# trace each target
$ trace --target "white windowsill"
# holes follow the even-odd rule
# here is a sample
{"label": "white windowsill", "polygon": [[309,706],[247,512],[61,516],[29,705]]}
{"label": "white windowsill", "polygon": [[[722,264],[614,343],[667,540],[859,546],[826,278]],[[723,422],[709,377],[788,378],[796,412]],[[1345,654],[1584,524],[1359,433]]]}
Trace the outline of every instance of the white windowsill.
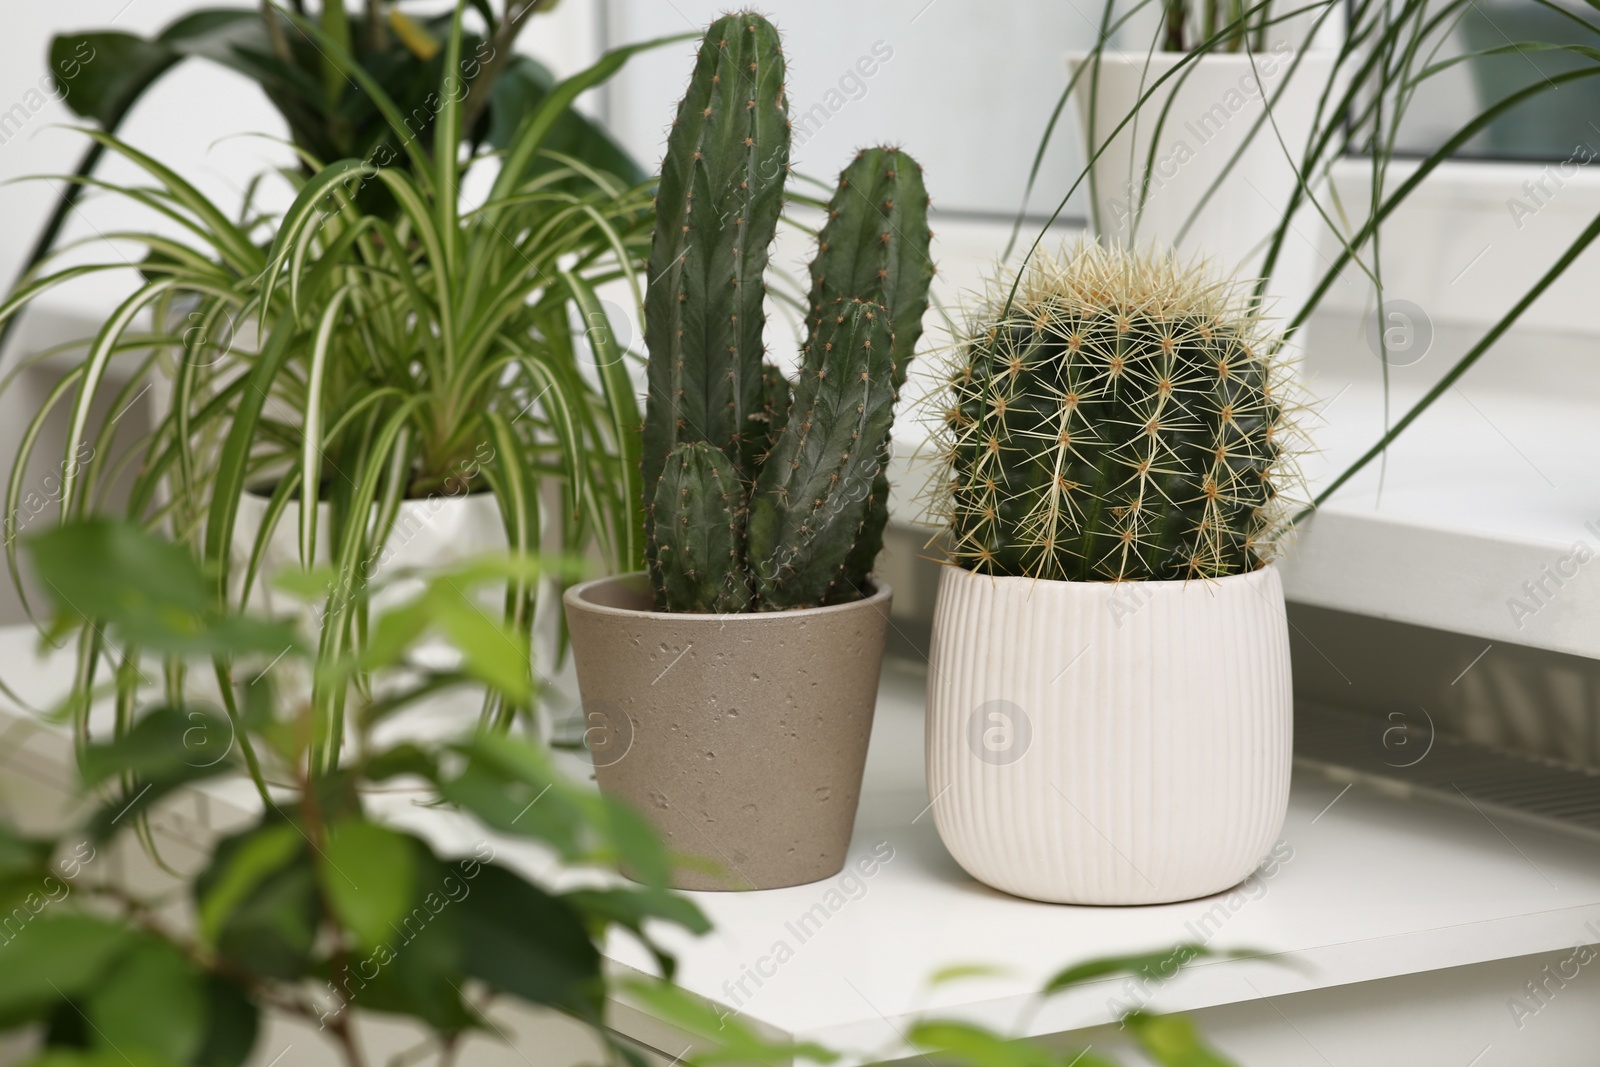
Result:
{"label": "white windowsill", "polygon": [[[1376,462],[1304,525],[1284,560],[1287,590],[1295,601],[1580,655],[1600,656],[1600,576],[1600,566],[1582,566],[1558,585],[1544,570],[1558,567],[1580,540],[1600,557],[1600,534],[1584,525],[1600,519],[1600,486],[1590,473],[1600,414],[1600,367],[1593,357],[1592,291],[1600,287],[1600,254],[1581,259],[1553,294],[1533,307],[1528,318],[1395,444],[1379,500]],[[1600,207],[1600,171],[1580,171],[1520,231],[1513,226],[1504,200],[1542,168],[1531,165],[1461,164],[1443,167],[1392,222],[1388,248],[1398,249],[1386,276],[1391,291],[1439,313],[1437,349],[1415,366],[1393,368],[1392,415],[1402,413],[1526,279]],[[1328,311],[1307,334],[1303,374],[1321,411],[1309,428],[1319,452],[1305,464],[1314,489],[1378,439],[1383,425],[1378,366],[1361,339],[1364,287],[1342,282],[1329,296]],[[978,286],[1010,232],[1007,224],[936,217],[937,293],[948,307]],[[894,509],[897,522],[920,520],[932,469],[912,407],[934,372],[939,356],[919,356],[896,433]],[[26,320],[19,351],[90,334],[115,302],[116,279],[107,276],[82,298],[52,300]],[[1460,271],[1487,241],[1499,281],[1484,292],[1468,292],[1484,262]],[[774,261],[794,269],[811,251],[791,235],[780,243]],[[1344,161],[1335,174],[1346,195],[1354,195],[1365,173],[1359,161]],[[929,316],[926,351],[949,342],[937,313]],[[789,347],[774,323],[774,351]],[[1530,597],[1525,581],[1545,586]],[[1532,610],[1513,611],[1513,598]]]}
{"label": "white windowsill", "polygon": [[[1018,1034],[1053,1035],[1113,1021],[1113,1001],[1126,1008],[1136,995],[1120,979],[1090,984],[1030,1014],[1034,990],[1058,967],[1092,958],[1200,941],[1217,950],[1249,947],[1245,958],[1208,960],[1147,992],[1154,1010],[1193,1010],[1565,949],[1594,940],[1600,913],[1600,843],[1454,806],[1399,798],[1306,773],[1296,774],[1277,864],[1233,894],[1150,908],[1085,908],[1034,903],[989,890],[962,872],[941,846],[930,814],[922,766],[923,671],[893,660],[886,666],[851,856],[853,862],[887,841],[893,855],[856,883],[841,879],[759,893],[693,893],[715,928],[699,940],[669,933],[684,988],[778,1035],[889,1057],[905,1051],[899,1036],[919,1014],[952,1015]],[[198,785],[155,818],[158,837],[201,847],[215,834],[234,831],[260,809],[247,782]],[[67,782],[71,759],[68,734],[9,706],[0,706],[3,772]],[[415,793],[390,789],[372,797],[373,809],[424,836],[445,855],[471,852],[481,832],[452,812],[417,806]],[[0,629],[0,676],[20,683],[23,698],[46,704],[62,687],[66,661],[35,666],[31,629]],[[627,1005],[614,1004],[610,1024],[629,1037],[673,1055],[687,1042],[665,1023]],[[556,875],[550,856],[527,842],[493,837],[497,860],[539,877]],[[930,989],[926,980],[939,968],[973,963],[999,965],[1005,973]],[[632,939],[617,938],[605,950],[620,971],[650,970],[649,957]],[[820,902],[829,916],[806,927],[803,940],[790,926]],[[1511,1027],[1510,1017],[1482,1020],[1478,1044]],[[445,718],[431,710],[422,715],[431,737],[447,726]],[[776,967],[770,959],[781,940],[793,955]],[[461,725],[474,722],[474,704],[462,707]],[[567,767],[583,777],[588,769],[575,756]],[[747,974],[764,970],[759,988]]]}

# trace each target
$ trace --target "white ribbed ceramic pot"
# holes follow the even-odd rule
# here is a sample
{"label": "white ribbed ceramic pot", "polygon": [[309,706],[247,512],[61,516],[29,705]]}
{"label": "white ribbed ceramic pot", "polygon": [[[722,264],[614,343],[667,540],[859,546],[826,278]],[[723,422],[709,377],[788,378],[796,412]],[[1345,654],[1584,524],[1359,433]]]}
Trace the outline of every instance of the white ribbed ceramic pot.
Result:
{"label": "white ribbed ceramic pot", "polygon": [[1218,893],[1242,881],[1274,844],[1285,818],[1292,757],[1292,692],[1287,628],[1281,581],[1274,567],[1212,581],[1089,583],[984,576],[951,565],[943,571],[934,621],[926,741],[927,783],[939,834],[954,857],[975,878],[1009,893],[1049,902],[1120,905],[1172,902]]}

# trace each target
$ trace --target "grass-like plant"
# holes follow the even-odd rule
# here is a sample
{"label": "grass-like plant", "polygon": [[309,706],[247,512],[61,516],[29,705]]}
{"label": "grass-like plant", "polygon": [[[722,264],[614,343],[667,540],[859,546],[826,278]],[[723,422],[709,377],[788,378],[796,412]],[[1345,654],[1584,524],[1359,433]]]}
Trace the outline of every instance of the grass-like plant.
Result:
{"label": "grass-like plant", "polygon": [[[329,506],[328,534],[319,533],[316,508],[299,506],[299,552],[306,567],[326,558],[335,568],[324,606],[319,657],[330,663],[363,646],[367,627],[362,589],[405,500],[442,492],[493,491],[498,503],[513,551],[599,555],[619,569],[643,565],[638,407],[623,350],[597,286],[636,278],[648,249],[651,193],[549,148],[549,140],[574,99],[654,42],[616,49],[558,86],[522,118],[482,204],[462,203],[463,170],[476,162],[464,152],[463,99],[446,74],[431,155],[410,135],[398,106],[335,37],[304,17],[288,17],[372,99],[406,154],[392,166],[351,158],[284,174],[297,193],[283,217],[232,219],[179,175],[102,130],[85,135],[137,165],[153,184],[106,186],[112,193],[178,223],[182,237],[140,231],[106,236],[145,247],[140,281],[52,392],[24,436],[7,492],[7,514],[17,513],[30,460],[48,418],[65,404],[71,441],[59,496],[63,517],[96,514],[121,470],[129,476],[128,518],[170,532],[208,567],[219,604],[236,588],[248,597],[270,538],[291,504],[313,497]],[[130,370],[110,409],[118,413],[149,387],[166,392],[166,413],[148,435],[114,455],[115,417],[96,416],[113,362]],[[0,308],[0,322],[15,316],[41,295],[87,274],[128,269],[120,249],[109,246],[101,260],[29,276]],[[332,768],[340,751],[348,686],[319,684],[314,768]],[[118,689],[125,691],[138,648],[112,650],[90,627],[81,634],[80,674],[90,682],[108,657]],[[269,493],[265,519],[247,559],[234,557],[231,546],[241,498],[255,488]],[[507,592],[505,618],[521,633],[531,632],[538,598],[535,583],[515,580]],[[363,210],[360,189],[380,184],[399,207],[397,217]],[[461,62],[464,0],[456,6],[443,63],[448,72]],[[484,714],[502,724],[518,709],[496,702]],[[21,589],[14,539],[7,539],[8,565]],[[174,668],[167,684],[180,689],[184,673]],[[352,688],[365,693],[368,679],[358,672]]]}
{"label": "grass-like plant", "polygon": [[[1320,90],[1306,146],[1286,152],[1299,180],[1285,204],[1275,205],[1282,219],[1269,238],[1256,293],[1263,294],[1291,235],[1308,224],[1332,230],[1340,245],[1300,308],[1277,308],[1285,344],[1292,344],[1335,283],[1350,269],[1364,275],[1380,308],[1386,299],[1381,249],[1383,225],[1428,178],[1500,117],[1563,86],[1600,75],[1600,28],[1569,12],[1578,41],[1521,41],[1439,57],[1470,0],[1314,0],[1285,6],[1269,0],[1244,0],[1226,5],[1220,22],[1205,21],[1196,37],[1186,0],[1138,0],[1127,6],[1104,0],[1096,44],[1065,85],[1038,144],[1007,255],[1014,246],[1046,154],[1073,91],[1098,92],[1099,59],[1112,40],[1150,8],[1189,20],[1182,41],[1173,40],[1171,19],[1163,19],[1144,49],[1148,56],[1161,49],[1184,52],[1183,58],[1161,74],[1151,73],[1129,113],[1108,130],[1090,128],[1086,167],[1067,186],[1023,258],[1032,257],[1080,187],[1092,180],[1093,165],[1124,129],[1137,122],[1150,131],[1148,155],[1135,168],[1148,181],[1168,123],[1177,121],[1170,107],[1146,108],[1147,102],[1181,84],[1207,56],[1234,49],[1250,56],[1272,35],[1297,31],[1296,51],[1264,98],[1267,105],[1178,232],[1178,241],[1224,183],[1238,178],[1235,166],[1257,137],[1282,145],[1273,110],[1301,69],[1306,52],[1322,40],[1330,20],[1343,31],[1332,45],[1333,64]],[[1397,136],[1420,86],[1483,57],[1561,51],[1583,61],[1577,68],[1551,74],[1482,107],[1476,115],[1443,138],[1440,146],[1395,174]],[[1386,451],[1388,446],[1461,378],[1600,235],[1599,214],[1577,232],[1540,277],[1512,303],[1412,406],[1396,418],[1389,412],[1389,361],[1386,349],[1382,361],[1385,431],[1369,449],[1321,488],[1297,519],[1309,514]],[[1367,166],[1369,195],[1362,201],[1335,202],[1327,193],[1329,174],[1335,163],[1353,156]]]}
{"label": "grass-like plant", "polygon": [[[306,775],[315,709],[277,684],[290,663],[310,664],[318,638],[282,621],[219,606],[193,554],[131,524],[91,518],[31,536],[27,554],[51,599],[53,633],[97,628],[118,645],[197,665],[220,653],[239,666],[229,680],[246,715],[232,720],[207,701],[146,691],[125,708],[125,730],[82,748],[78,765],[83,815],[47,833],[25,833],[0,818],[0,1036],[27,1029],[36,1048],[22,1067],[234,1067],[258,1061],[268,1023],[292,1019],[349,1067],[379,1062],[364,1035],[372,1015],[403,1019],[421,1034],[389,1063],[471,1063],[468,1041],[506,1039],[487,1009],[508,1002],[556,1010],[591,1028],[616,1067],[642,1062],[605,1024],[606,997],[615,990],[695,1038],[688,1064],[835,1062],[841,1050],[778,1038],[673,984],[676,962],[662,935],[704,934],[710,924],[695,904],[665,887],[669,858],[641,815],[562,774],[539,742],[480,731],[427,747],[383,731],[418,700],[467,683],[520,686],[519,635],[467,596],[482,583],[538,573],[539,562],[523,556],[484,557],[428,574],[414,597],[374,615],[375,643],[362,659],[414,670],[403,687],[359,702],[354,722],[362,742],[335,777]],[[259,810],[225,835],[190,837],[200,867],[164,883],[131,883],[114,853],[150,839],[140,818],[198,790],[248,774],[272,781]],[[1090,1048],[1073,1055],[959,1020],[920,1018],[902,1034],[908,1048],[972,1067],[1115,1067],[1118,1061]],[[1147,989],[1195,961],[1227,954],[1180,943],[1159,951],[1086,961],[1060,970],[1040,990],[1040,1000],[1121,975]],[[1184,1017],[1147,1014],[1133,997],[1123,1018],[1130,1041],[1165,1067],[1227,1067]],[[607,974],[601,949],[607,936],[635,937],[653,953],[659,974],[616,980]],[[544,848],[563,873],[581,872],[582,885],[559,887],[498,860],[509,843]],[[419,637],[439,633],[463,654],[461,672],[430,671],[413,657]],[[419,834],[393,817],[415,803],[453,808],[446,834]],[[942,984],[989,973],[973,966],[950,968],[932,980]],[[291,594],[317,594],[317,585],[296,574],[282,583]],[[349,656],[321,669],[349,673],[364,664]],[[636,881],[616,876],[626,862]]]}
{"label": "grass-like plant", "polygon": [[[549,70],[533,58],[514,49],[520,35],[554,4],[549,0],[507,0],[499,9],[488,1],[473,4],[482,24],[467,31],[455,68],[445,65],[452,14],[408,15],[395,0],[335,0],[317,5],[290,0],[232,7],[204,7],[185,13],[148,38],[116,29],[64,32],[51,39],[48,58],[56,92],[73,113],[113,135],[145,94],[175,68],[191,58],[212,62],[254,82],[283,118],[293,144],[310,159],[358,158],[385,161],[401,155],[403,139],[363,84],[347,76],[339,59],[302,30],[294,15],[313,22],[378,84],[406,123],[405,135],[431,152],[443,78],[453,76],[466,102],[460,125],[471,145],[506,149],[523,113],[538,107],[555,85]],[[633,186],[647,176],[600,126],[569,106],[551,131],[549,145]],[[66,181],[22,269],[24,276],[48,254],[86,185]],[[367,183],[359,196],[364,210],[393,215],[398,207],[382,183]],[[94,174],[107,147],[91,142],[74,173],[81,179]],[[0,327],[0,348],[13,330],[9,322]]]}

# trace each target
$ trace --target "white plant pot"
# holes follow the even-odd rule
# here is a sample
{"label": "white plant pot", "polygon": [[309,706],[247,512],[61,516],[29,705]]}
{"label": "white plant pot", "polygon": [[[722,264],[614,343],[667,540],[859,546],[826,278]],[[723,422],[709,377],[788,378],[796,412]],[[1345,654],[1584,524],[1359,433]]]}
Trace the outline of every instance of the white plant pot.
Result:
{"label": "white plant pot", "polygon": [[[1177,248],[1182,255],[1203,255],[1220,268],[1249,279],[1260,276],[1270,236],[1280,224],[1297,180],[1295,169],[1309,141],[1319,100],[1336,67],[1336,53],[1329,49],[1308,49],[1290,77],[1294,51],[1283,45],[1251,55],[1206,54],[1155,90],[1139,109],[1138,118],[1123,128],[1091,168],[1101,236],[1132,248]],[[1135,109],[1140,97],[1184,58],[1183,53],[1102,53],[1093,108],[1095,137],[1100,144]],[[1279,318],[1293,314],[1308,298],[1320,260],[1313,242],[1323,228],[1313,209],[1305,207],[1287,237],[1268,290]],[[1081,128],[1086,137],[1091,109],[1090,70],[1074,88]],[[1185,231],[1186,222],[1241,147],[1243,153]],[[1147,187],[1142,186],[1158,125],[1160,130]],[[1073,73],[1090,57],[1080,53],[1067,58]],[[1252,131],[1274,97],[1271,120]]]}
{"label": "white plant pot", "polygon": [[974,878],[1011,894],[1058,903],[1127,905],[1172,902],[1220,892],[1244,880],[1276,841],[1286,813],[1292,754],[1292,697],[1288,639],[1281,582],[1275,567],[1213,581],[1092,583],[984,576],[953,566],[944,568],[934,617],[926,742],[927,783],[938,832],[954,857]]}
{"label": "white plant pot", "polygon": [[[424,499],[403,501],[390,535],[381,552],[367,562],[369,580],[380,580],[408,568],[443,568],[486,553],[506,551],[508,544],[498,503],[492,492],[466,495],[443,494]],[[300,504],[291,500],[265,546],[259,572],[252,589],[251,606],[274,613],[294,610],[299,603],[272,588],[271,575],[301,569],[299,542]],[[236,597],[270,502],[266,497],[248,492],[242,495],[234,529],[232,591]],[[421,581],[396,583],[374,596],[374,606],[380,610],[415,594]],[[329,563],[329,506],[319,502],[316,564]]]}
{"label": "white plant pot", "polygon": [[[369,582],[393,579],[398,571],[413,568],[443,568],[489,552],[504,552],[508,545],[497,500],[492,493],[445,495],[403,502],[384,550],[367,562]],[[250,596],[250,609],[271,615],[297,617],[302,631],[315,639],[320,623],[321,603],[305,603],[273,588],[272,576],[300,570],[298,502],[290,502],[268,540]],[[443,742],[470,728],[481,708],[481,694],[465,690],[432,697],[384,723],[375,738],[381,744]],[[269,505],[267,497],[248,492],[242,495],[233,533],[230,596],[237,602],[246,568]],[[284,661],[274,671],[280,699],[293,703],[309,698],[313,680],[306,665]],[[410,650],[413,661],[438,671],[457,668],[460,654],[441,639],[429,637]],[[388,581],[369,601],[374,616],[415,596],[422,588],[423,578]],[[329,506],[319,502],[316,564],[329,563]],[[499,612],[504,587],[479,589],[475,598],[488,612]],[[375,680],[376,690],[384,693],[406,684],[408,676],[403,672]]]}

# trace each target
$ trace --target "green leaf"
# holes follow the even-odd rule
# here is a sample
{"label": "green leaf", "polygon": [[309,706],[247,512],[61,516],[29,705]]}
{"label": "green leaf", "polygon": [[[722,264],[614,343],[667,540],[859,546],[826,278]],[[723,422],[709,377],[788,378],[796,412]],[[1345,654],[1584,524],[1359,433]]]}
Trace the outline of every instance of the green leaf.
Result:
{"label": "green leaf", "polygon": [[255,1046],[259,1028],[259,1009],[237,986],[213,976],[208,978],[204,986],[206,1027],[202,1043],[192,1062],[198,1067],[239,1067],[247,1061]]}
{"label": "green leaf", "polygon": [[410,910],[417,887],[412,863],[413,841],[383,826],[360,819],[346,819],[330,824],[326,841],[318,856],[318,878],[332,910],[363,950],[370,950],[392,937],[392,927]]}
{"label": "green leaf", "polygon": [[541,749],[505,735],[479,734],[455,748],[469,758],[460,773],[440,784],[440,795],[466,809],[492,828],[545,842],[569,863],[584,858],[589,817],[584,807],[571,797]]}
{"label": "green leaf", "polygon": [[272,587],[310,604],[326,597],[338,578],[337,569],[327,564],[306,569],[285,569],[273,574],[271,578]]}
{"label": "green leaf", "polygon": [[932,987],[974,978],[1004,977],[1014,973],[1011,969],[997,965],[975,964],[957,964],[935,970],[927,979],[928,985]]}
{"label": "green leaf", "polygon": [[126,774],[153,780],[195,780],[224,769],[223,758],[232,737],[232,726],[225,718],[202,711],[159,706],[148,711],[122,736],[86,748],[80,758],[79,766],[83,787],[92,789],[113,778]]}
{"label": "green leaf", "polygon": [[452,585],[435,585],[428,599],[436,623],[451,645],[461,654],[463,670],[497,691],[514,703],[525,703],[532,698],[532,651],[528,635],[491,616]]}
{"label": "green leaf", "polygon": [[462,999],[460,989],[467,983],[462,964],[464,908],[469,904],[477,875],[442,864],[422,841],[407,838],[417,888],[408,910],[389,930],[389,938],[324,976],[332,983],[346,1007],[412,1016],[443,1032],[452,1033],[478,1025],[476,1017]]}
{"label": "green leaf", "polygon": [[205,611],[211,606],[199,567],[186,550],[128,524],[104,519],[90,519],[57,527],[29,539],[35,572],[49,587],[59,607],[85,617],[132,623],[150,617],[149,626],[158,627]]}
{"label": "green leaf", "polygon": [[630,931],[653,955],[664,979],[671,980],[676,972],[676,958],[657,944],[649,934],[646,923],[653,920],[674,924],[696,934],[709,932],[710,924],[698,907],[690,899],[664,889],[644,887],[633,889],[581,890],[564,894],[562,899],[584,916],[597,941],[602,940],[609,925],[618,925]]}
{"label": "green leaf", "polygon": [[0,968],[0,1029],[28,1020],[40,1019],[64,997],[74,997],[94,987],[108,967],[132,944],[132,934],[122,925],[89,916],[40,914],[18,930],[4,929],[0,952],[5,963]]}
{"label": "green leaf", "polygon": [[682,927],[697,935],[711,931],[710,923],[695,903],[685,896],[666,890],[647,887],[597,890],[580,890],[564,894],[563,899],[580,911],[606,923],[618,924],[639,931],[646,920],[659,919]]}
{"label": "green leaf", "polygon": [[226,839],[218,845],[211,864],[193,884],[202,937],[234,962],[263,975],[291,981],[308,972],[320,912],[316,881],[309,857],[309,848],[295,825],[284,822],[272,822]]}
{"label": "green leaf", "polygon": [[437,764],[433,757],[421,747],[408,742],[368,756],[361,767],[368,781],[379,782],[407,775],[415,775],[431,781],[438,776]]}
{"label": "green leaf", "polygon": [[106,840],[118,830],[135,825],[139,815],[185,785],[233,771],[234,763],[228,758],[233,751],[236,735],[230,720],[197,709],[186,711],[162,706],[145,713],[124,735],[85,748],[80,758],[80,773],[85,786],[91,788],[124,776],[132,776],[135,782],[97,810],[86,826],[94,840]]}
{"label": "green leaf", "polygon": [[142,1052],[134,1051],[125,1056],[113,1050],[95,1050],[81,1051],[74,1049],[51,1048],[36,1058],[27,1061],[22,1067],[179,1067],[173,1061],[152,1057]]}
{"label": "green leaf", "polygon": [[839,1059],[838,1053],[811,1042],[796,1043],[767,1040],[732,1013],[723,1011],[670,983],[625,980],[617,986],[630,999],[638,1002],[653,1015],[706,1042],[708,1047],[696,1052],[693,1058],[695,1064],[786,1065],[805,1059],[826,1065]]}
{"label": "green leaf", "polygon": [[615,859],[625,868],[630,876],[648,886],[660,888],[666,885],[671,873],[671,863],[659,836],[649,822],[629,805],[605,794],[587,793],[583,796],[589,802],[593,824],[612,851]]}
{"label": "green leaf", "polygon": [[424,598],[419,598],[385,612],[372,627],[365,647],[361,650],[360,663],[363,668],[369,670],[398,665],[403,662],[407,654],[427,631],[432,620],[430,606]]}
{"label": "green leaf", "polygon": [[0,821],[0,882],[15,877],[28,877],[44,873],[53,850],[53,843],[47,840],[28,838],[6,823]]}
{"label": "green leaf", "polygon": [[1043,987],[1042,995],[1049,996],[1069,987],[1116,974],[1146,972],[1157,969],[1164,979],[1172,976],[1166,973],[1169,969],[1173,972],[1197,959],[1217,957],[1236,953],[1219,953],[1198,944],[1180,944],[1161,950],[1130,955],[1099,958],[1065,968],[1053,976]]}
{"label": "green leaf", "polygon": [[578,811],[552,790],[534,788],[523,782],[508,778],[481,761],[470,761],[459,774],[441,783],[440,796],[470,813],[491,828],[543,841],[549,845],[568,862],[582,858],[582,818]]}
{"label": "green leaf", "polygon": [[[1031,1043],[1008,1038],[969,1023],[944,1020],[918,1022],[908,1031],[907,1040],[915,1047],[935,1054],[941,1058],[982,1067],[1060,1067],[1065,1060],[1057,1054]],[[1076,1062],[1082,1067],[1083,1059]]]}
{"label": "green leaf", "polygon": [[58,94],[64,94],[67,105],[78,115],[93,120],[106,130],[114,130],[132,106],[152,84],[184,57],[165,44],[120,32],[96,32],[59,35],[52,39],[49,51],[51,72]]}
{"label": "green leaf", "polygon": [[215,617],[209,587],[197,561],[184,549],[128,523],[96,518],[65,523],[27,539],[36,572],[63,618],[101,620],[122,641],[150,651],[186,655],[276,655],[298,646],[298,637],[290,624]]}
{"label": "green leaf", "polygon": [[1132,1031],[1144,1052],[1160,1067],[1235,1067],[1231,1061],[1219,1055],[1204,1044],[1191,1020],[1183,1016],[1157,1015],[1134,1012],[1124,1017],[1124,1024]]}
{"label": "green leaf", "polygon": [[463,965],[467,974],[483,981],[495,989],[534,1003],[551,1005],[578,1012],[583,1018],[598,1019],[603,993],[599,956],[578,913],[568,903],[543,891],[504,867],[483,865],[473,882],[471,894],[462,904]]}
{"label": "green leaf", "polygon": [[[489,108],[490,122],[488,143],[498,150],[509,147],[523,118],[536,112],[557,82],[546,66],[529,56],[520,54],[512,59],[493,88]],[[648,177],[640,166],[603,128],[570,106],[553,123],[543,143],[544,150],[558,152],[580,160],[596,170],[616,177],[623,186],[637,185]],[[529,178],[552,168],[555,164],[547,158],[537,161],[529,171]]]}
{"label": "green leaf", "polygon": [[190,1062],[204,1041],[206,995],[201,976],[177,949],[163,940],[143,939],[87,994],[83,1009],[91,1024],[91,1041],[121,1055],[142,1053],[175,1063]]}

